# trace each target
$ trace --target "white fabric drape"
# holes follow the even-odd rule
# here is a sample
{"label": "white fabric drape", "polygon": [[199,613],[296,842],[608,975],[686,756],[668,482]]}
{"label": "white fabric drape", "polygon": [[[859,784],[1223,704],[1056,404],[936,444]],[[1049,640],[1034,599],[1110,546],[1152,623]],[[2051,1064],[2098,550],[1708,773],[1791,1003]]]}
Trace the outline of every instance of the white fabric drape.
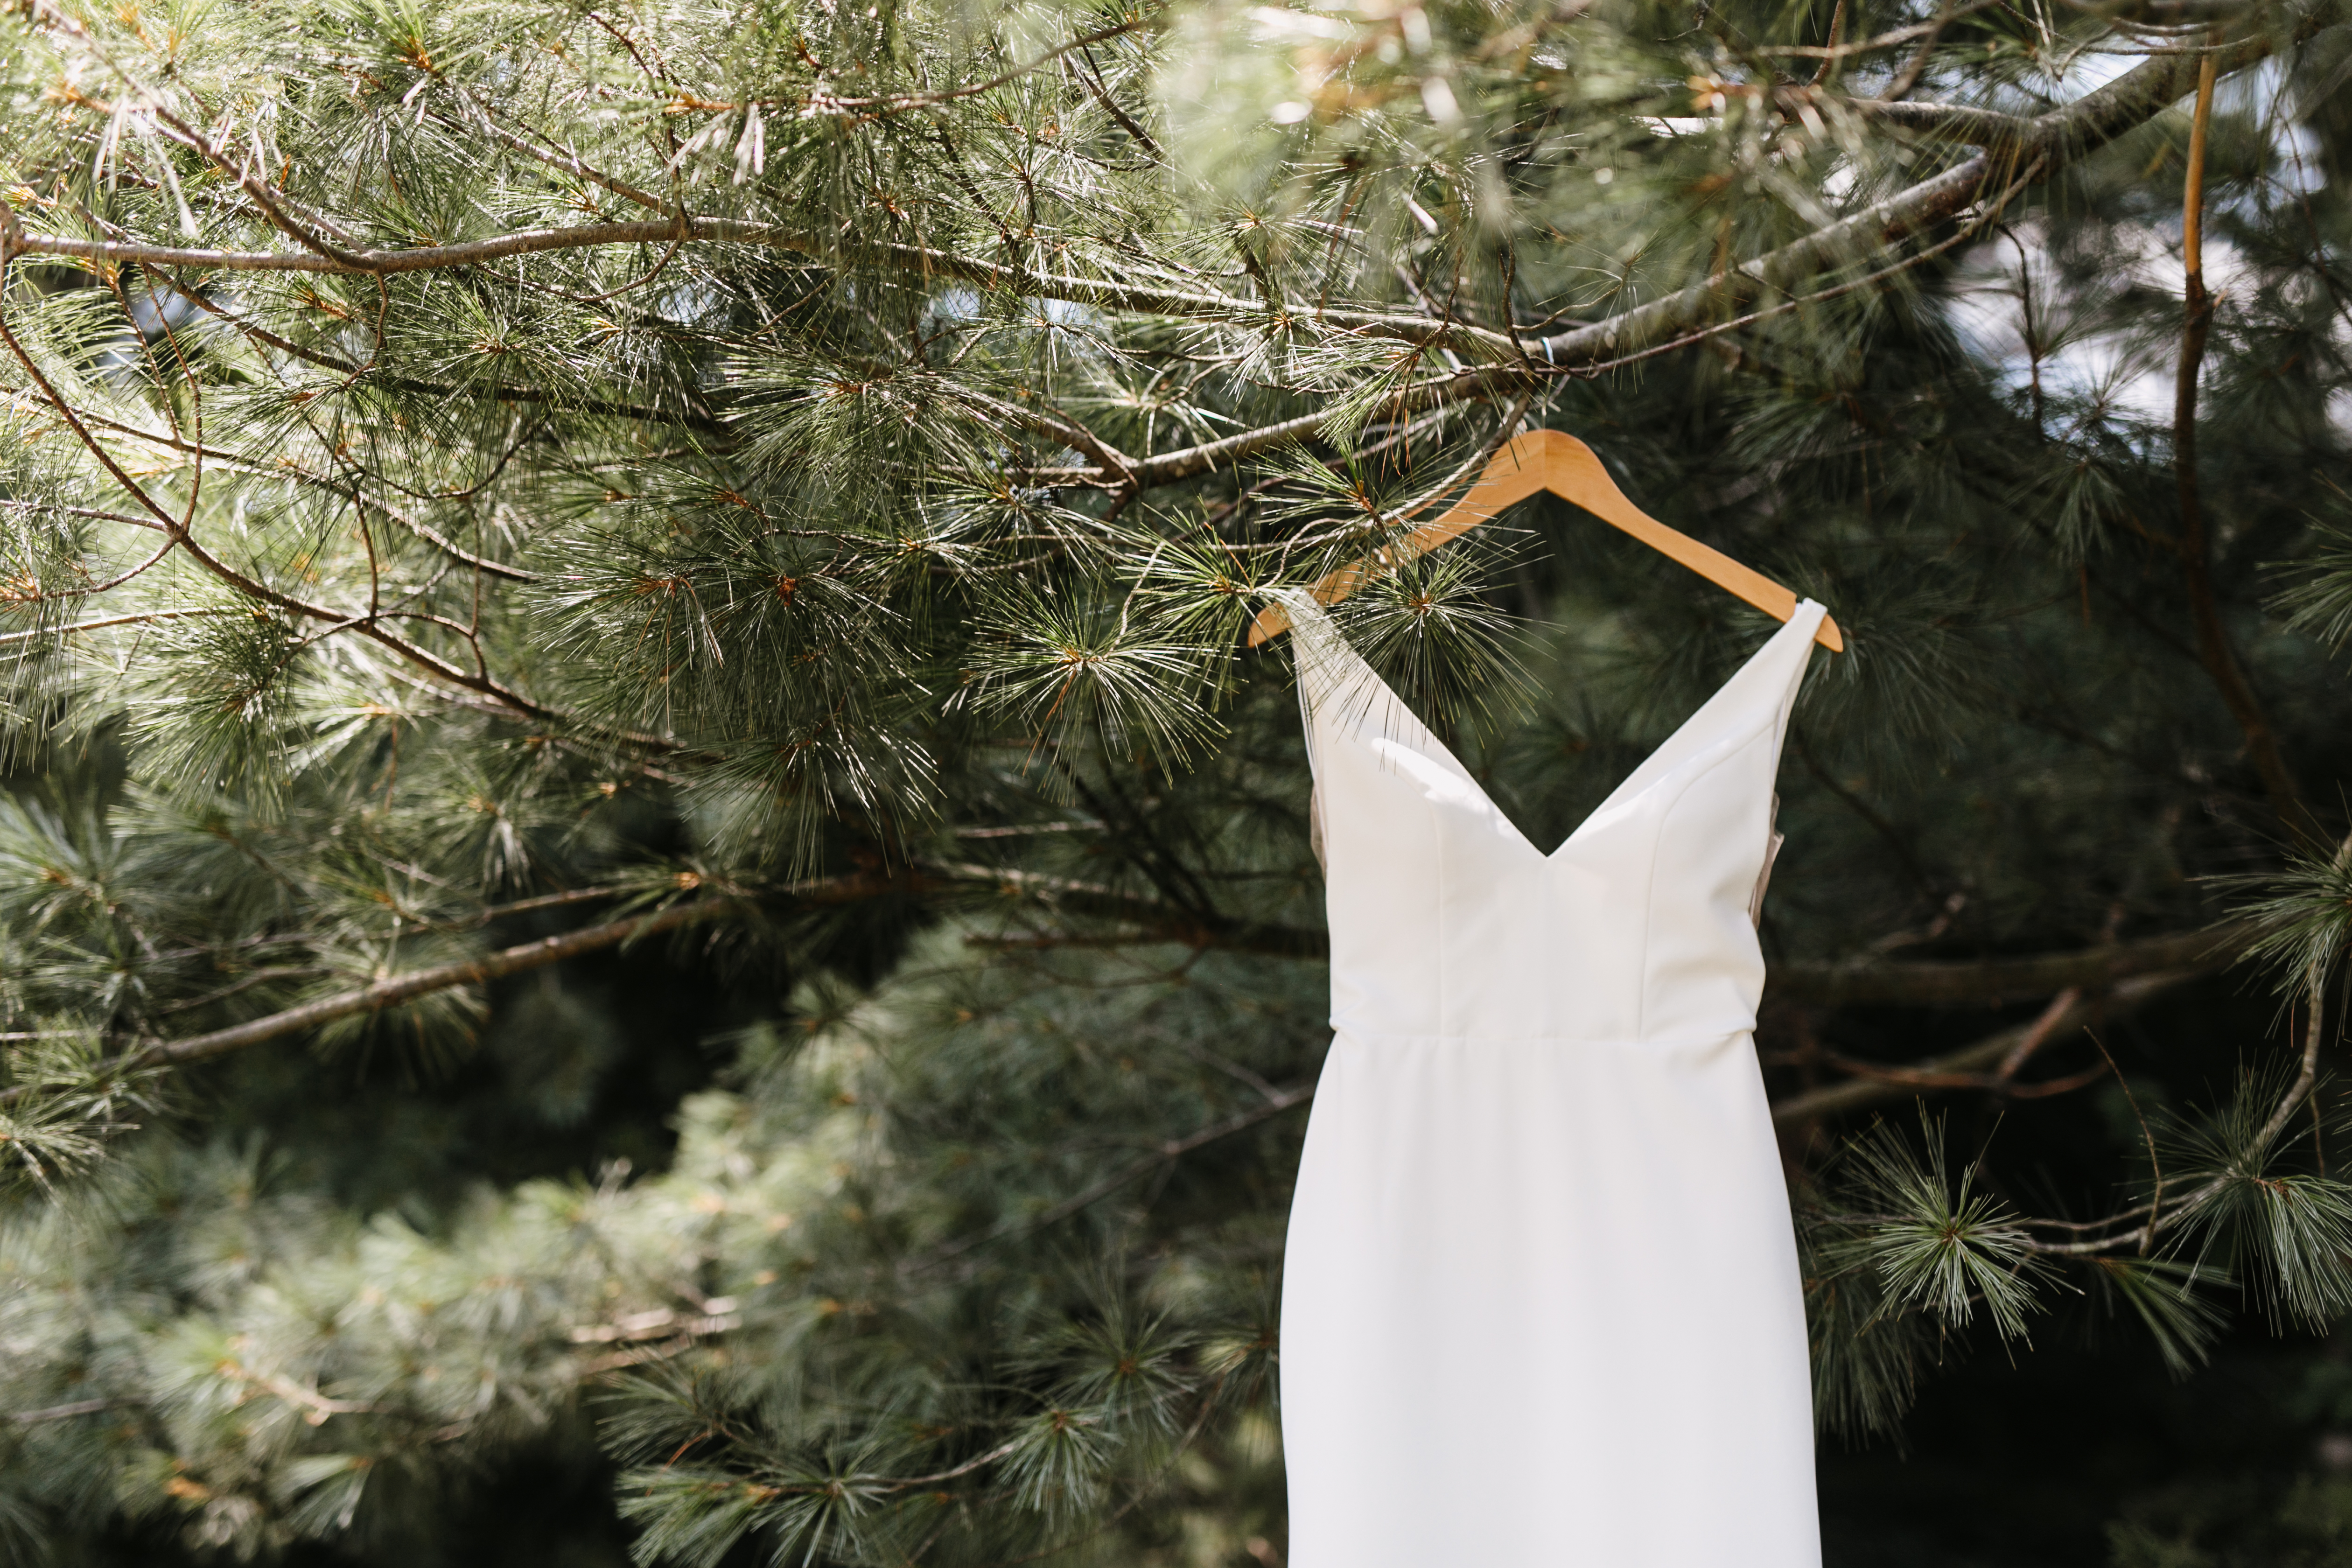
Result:
{"label": "white fabric drape", "polygon": [[1773,840],[1773,785],[1784,728],[1823,610],[1810,602],[1549,857],[1529,845],[1456,760],[1349,649],[1309,598],[1291,608],[1327,869],[1335,1039],[1316,1095],[1288,1234],[1283,1289],[1280,1379],[1294,1568],[1819,1568],[1807,1336],[1790,1208],[1751,1037],[1765,971],[1751,912]]}

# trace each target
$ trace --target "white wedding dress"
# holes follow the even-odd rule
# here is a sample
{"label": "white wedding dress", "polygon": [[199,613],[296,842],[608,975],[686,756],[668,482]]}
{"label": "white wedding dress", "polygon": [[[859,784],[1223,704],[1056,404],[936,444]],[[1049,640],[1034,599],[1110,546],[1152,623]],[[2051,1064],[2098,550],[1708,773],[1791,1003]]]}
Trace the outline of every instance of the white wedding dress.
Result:
{"label": "white wedding dress", "polygon": [[1765,972],[1753,918],[1775,840],[1772,790],[1786,721],[1823,610],[1810,602],[1549,857],[1536,850],[1459,763],[1347,647],[1312,600],[1289,595],[1328,880],[1334,1039],[1314,1103],[1288,1232],[1281,1307],[1280,1386],[1295,1568],[1819,1568],[1807,1331],[1790,1208],[1751,1035]]}

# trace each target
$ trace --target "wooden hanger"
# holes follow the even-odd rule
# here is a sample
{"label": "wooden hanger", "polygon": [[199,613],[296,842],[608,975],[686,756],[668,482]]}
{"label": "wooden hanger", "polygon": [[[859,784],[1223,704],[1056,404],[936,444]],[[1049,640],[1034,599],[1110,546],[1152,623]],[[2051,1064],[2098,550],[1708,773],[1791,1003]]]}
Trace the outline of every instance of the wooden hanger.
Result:
{"label": "wooden hanger", "polygon": [[[1311,590],[1318,602],[1334,605],[1378,576],[1455,538],[1537,491],[1547,490],[1563,497],[1785,623],[1798,605],[1795,593],[1724,554],[1647,516],[1622,493],[1592,450],[1582,441],[1559,430],[1538,429],[1515,437],[1496,453],[1467,494],[1445,513],[1394,543],[1325,575]],[[1279,605],[1270,605],[1258,615],[1248,634],[1248,646],[1257,646],[1290,628],[1290,618]],[[1814,639],[1835,653],[1843,651],[1843,637],[1833,621],[1824,615]]]}

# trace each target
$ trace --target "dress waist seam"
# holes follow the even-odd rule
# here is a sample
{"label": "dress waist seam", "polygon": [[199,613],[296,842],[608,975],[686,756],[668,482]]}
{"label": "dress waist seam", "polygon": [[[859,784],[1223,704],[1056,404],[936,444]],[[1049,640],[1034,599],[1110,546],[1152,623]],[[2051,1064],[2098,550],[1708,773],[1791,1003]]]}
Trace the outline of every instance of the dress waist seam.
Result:
{"label": "dress waist seam", "polygon": [[1423,1034],[1369,1031],[1334,1024],[1334,1045],[1345,1040],[1370,1047],[1457,1046],[1495,1047],[1526,1046],[1664,1048],[1718,1045],[1753,1036],[1752,1024],[1699,1034],[1684,1034],[1643,1038],[1621,1036],[1590,1037],[1561,1034],[1427,1033]]}

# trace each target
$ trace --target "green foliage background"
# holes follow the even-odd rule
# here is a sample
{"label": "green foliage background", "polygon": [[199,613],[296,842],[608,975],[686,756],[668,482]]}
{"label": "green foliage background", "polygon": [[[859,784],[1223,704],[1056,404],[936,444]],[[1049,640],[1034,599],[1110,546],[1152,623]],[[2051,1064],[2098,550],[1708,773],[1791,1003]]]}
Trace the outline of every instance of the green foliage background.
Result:
{"label": "green foliage background", "polygon": [[[2341,648],[2352,619],[2344,26],[2332,4],[1375,5],[1347,8],[323,3],[86,8],[21,0],[0,19],[0,1552],[30,1561],[1279,1563],[1285,1553],[1275,1383],[1281,1226],[1323,1036],[1320,892],[1287,660],[1243,642],[1264,595],[1380,550],[1530,425],[1585,437],[1642,505],[1834,608],[1850,650],[1817,658],[1786,762],[1762,1050],[1803,1219],[1833,1563],[2334,1563],[2352,1554],[2352,1432],[2336,1327],[2352,1300],[2352,1205],[2336,1065],[2349,888]],[[1348,600],[1341,622],[1539,843],[1563,835],[1765,635],[1764,618],[1549,500]],[[2210,318],[2181,293],[2184,167],[2201,147]],[[2208,132],[2190,130],[2200,61],[2219,82]]]}

